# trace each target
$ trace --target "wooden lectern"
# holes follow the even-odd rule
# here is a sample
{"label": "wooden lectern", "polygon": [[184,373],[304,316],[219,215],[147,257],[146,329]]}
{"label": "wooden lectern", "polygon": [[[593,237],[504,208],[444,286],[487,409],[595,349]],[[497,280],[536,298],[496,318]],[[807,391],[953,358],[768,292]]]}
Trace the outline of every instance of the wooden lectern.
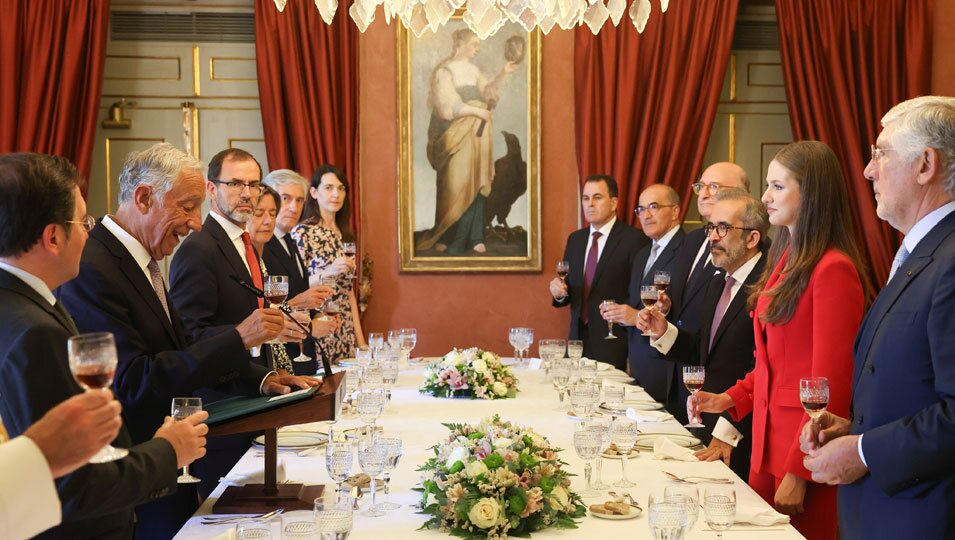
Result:
{"label": "wooden lectern", "polygon": [[[213,513],[262,513],[280,508],[287,510],[311,510],[315,499],[321,495],[324,486],[305,486],[301,484],[277,484],[277,429],[284,426],[335,419],[341,405],[345,372],[326,376],[318,390],[304,398],[286,403],[280,400],[266,403],[267,408],[211,424],[209,435],[214,436],[261,431],[265,432],[264,457],[264,484],[248,484],[244,486],[228,486],[213,507]],[[247,398],[250,403],[261,398]]]}

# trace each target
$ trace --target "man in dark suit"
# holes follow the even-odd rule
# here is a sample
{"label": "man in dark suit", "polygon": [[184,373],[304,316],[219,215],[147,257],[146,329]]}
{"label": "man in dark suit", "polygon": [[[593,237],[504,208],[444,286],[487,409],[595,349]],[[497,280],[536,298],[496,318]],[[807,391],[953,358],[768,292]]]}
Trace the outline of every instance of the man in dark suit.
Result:
{"label": "man in dark suit", "polygon": [[[632,264],[638,251],[649,242],[643,233],[616,218],[618,187],[614,178],[606,175],[591,175],[584,183],[581,200],[584,216],[590,226],[569,234],[563,258],[571,267],[565,281],[556,278],[550,282],[549,288],[555,307],[571,306],[569,339],[583,340],[585,357],[609,363],[622,370],[626,369],[627,348],[625,339],[604,339],[609,331],[599,312],[600,303],[605,300],[626,301]],[[618,338],[625,338],[625,330],[618,328],[613,329]]]}
{"label": "man in dark suit", "polygon": [[[713,264],[723,272],[709,276],[700,296],[701,326],[692,331],[669,322],[659,311],[642,311],[638,314],[637,329],[644,330],[648,328],[653,335],[649,343],[669,359],[680,365],[703,365],[706,371],[703,390],[722,393],[754,368],[754,342],[753,323],[747,303],[749,287],[759,280],[765,263],[760,247],[769,227],[767,210],[762,203],[741,189],[721,189],[715,195],[706,228]],[[698,432],[709,447],[697,453],[699,458],[709,460],[723,459],[741,478],[749,478],[751,450],[751,421],[749,417],[740,422],[733,422],[728,414],[720,415],[705,413],[701,416],[706,427]],[[686,405],[689,394],[681,384],[678,400]]]}
{"label": "man in dark suit", "polygon": [[658,271],[672,271],[672,265],[685,237],[680,225],[680,202],[678,194],[671,188],[663,184],[654,184],[645,189],[639,196],[636,212],[644,232],[652,241],[651,245],[644,247],[635,258],[631,270],[628,302],[605,309],[601,308],[604,318],[628,327],[630,375],[636,379],[636,384],[642,386],[653,399],[665,405],[669,411],[678,418],[685,418],[685,411],[674,405],[677,400],[677,385],[681,384],[681,378],[676,375],[676,365],[663,359],[657,351],[649,345],[649,338],[634,330],[637,312],[642,306],[640,291],[642,286],[654,284],[654,273]]}
{"label": "man in dark suit", "polygon": [[[672,302],[668,318],[673,321],[678,328],[694,331],[700,329],[701,315],[701,303],[705,286],[719,269],[712,264],[707,237],[702,227],[688,232],[674,261],[670,285],[666,291]],[[704,225],[709,222],[710,212],[714,204],[715,197],[720,189],[735,188],[750,192],[750,182],[746,171],[737,164],[726,162],[717,162],[706,168],[698,181],[691,186],[697,195],[697,207]]]}
{"label": "man in dark suit", "polygon": [[955,527],[955,468],[952,461],[955,445],[955,233],[955,97],[923,96],[896,105],[882,119],[883,126],[864,174],[873,184],[879,216],[905,235],[892,266],[889,279],[864,318],[854,345],[854,379],[849,419],[825,413],[820,418],[821,433],[807,422],[800,445],[808,454],[804,462],[815,481],[841,485],[837,496],[840,537],[849,540],[868,538],[951,538]]}
{"label": "man in dark suit", "polygon": [[[168,301],[158,262],[171,254],[181,237],[200,229],[200,208],[205,196],[202,163],[165,142],[128,156],[120,176],[119,207],[114,216],[105,216],[93,230],[82,254],[79,276],[55,291],[60,300],[75,317],[80,332],[109,331],[115,336],[119,361],[113,388],[124,407],[134,444],[148,440],[169,412],[172,397],[190,396],[208,386],[229,395],[277,394],[288,391],[290,382],[249,361],[246,350],[278,336],[284,329],[284,316],[275,309],[256,309],[237,325],[195,342],[186,330],[174,306]],[[137,538],[163,539],[173,537],[198,507],[195,485],[183,484],[175,495],[137,508]]]}
{"label": "man in dark suit", "polygon": [[[331,287],[324,285],[310,287],[308,271],[294,241],[289,233],[300,221],[306,200],[309,184],[306,179],[294,171],[286,169],[271,171],[262,182],[279,193],[281,205],[276,217],[274,235],[264,246],[262,258],[270,274],[288,276],[289,291],[289,306],[315,310],[320,308],[333,293]],[[298,343],[286,343],[286,350],[289,357],[294,358],[300,353],[310,359],[306,362],[294,362],[293,366],[296,374],[313,374],[317,372],[316,352],[314,342],[306,340],[301,351]]]}
{"label": "man in dark suit", "polygon": [[[22,153],[0,156],[0,302],[4,306],[0,313],[0,413],[11,436],[18,436],[59,403],[83,391],[71,375],[66,341],[78,333],[72,317],[50,291],[76,276],[82,251],[93,222],[76,183],[77,170],[64,158]],[[130,539],[134,531],[133,506],[168,495],[176,489],[176,470],[204,454],[207,412],[198,413],[180,422],[165,421],[152,439],[132,447],[128,430],[123,425],[113,445],[130,450],[121,460],[83,466],[55,482],[62,505],[62,524],[41,534],[39,538],[86,539]]]}
{"label": "man in dark suit", "polygon": [[[200,343],[228,330],[232,330],[253,313],[264,308],[264,300],[236,282],[241,281],[262,290],[262,270],[249,235],[243,227],[251,217],[261,189],[261,168],[252,155],[240,149],[227,149],[215,155],[209,162],[206,190],[210,197],[211,211],[200,229],[186,238],[174,256],[171,264],[169,297],[193,339]],[[209,457],[201,462],[199,493],[206,497],[217,485],[219,477],[225,476],[247,449],[252,437],[245,435],[234,435],[211,441],[209,447]],[[280,338],[297,341],[306,336],[286,318]],[[251,351],[242,350],[240,359],[269,367],[264,346],[254,357]],[[284,386],[302,388],[317,385],[319,381],[310,377],[285,376],[289,378]],[[207,402],[228,398],[227,393],[207,388],[198,393]]]}

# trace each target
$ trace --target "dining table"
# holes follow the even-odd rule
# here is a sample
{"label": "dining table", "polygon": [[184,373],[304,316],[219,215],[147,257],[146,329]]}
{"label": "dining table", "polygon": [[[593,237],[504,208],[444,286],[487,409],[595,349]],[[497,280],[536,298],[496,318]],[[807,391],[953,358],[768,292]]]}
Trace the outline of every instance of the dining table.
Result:
{"label": "dining table", "polygon": [[[449,431],[442,423],[475,423],[492,416],[530,427],[548,439],[553,446],[563,449],[558,455],[573,475],[571,490],[584,491],[584,463],[574,451],[573,435],[580,418],[568,413],[570,406],[568,397],[561,403],[549,376],[539,366],[539,360],[513,367],[520,389],[515,398],[487,400],[466,397],[440,398],[421,393],[426,364],[438,358],[424,358],[402,369],[386,406],[376,424],[387,434],[400,434],[403,441],[403,455],[391,476],[389,500],[402,506],[380,517],[369,517],[362,514],[371,501],[367,493],[359,501],[360,509],[354,512],[351,540],[425,540],[451,536],[446,532],[432,529],[420,530],[429,516],[419,513],[421,474],[417,469],[434,455],[433,446],[446,441]],[[627,460],[627,477],[637,485],[629,488],[610,487],[609,491],[628,492],[642,509],[633,519],[613,520],[596,518],[590,513],[576,520],[577,529],[547,529],[533,533],[533,537],[543,539],[634,539],[653,538],[648,526],[647,505],[650,493],[662,493],[667,486],[676,484],[666,473],[684,478],[692,476],[732,479],[739,506],[768,511],[773,509],[722,462],[684,461],[655,457],[652,449],[645,449]],[[287,480],[308,485],[319,484],[334,486],[326,470],[324,448],[279,448],[279,457]],[[175,536],[175,540],[224,539],[234,538],[235,523],[214,525],[202,523],[227,484],[221,483]],[[790,524],[777,524],[766,526],[736,524],[722,534],[723,539],[766,540],[804,538]],[[692,434],[672,417],[664,421],[639,422],[639,432],[651,439],[667,435],[685,442]],[[356,416],[344,411],[335,422],[320,422],[283,428],[278,434],[281,442],[283,431],[321,433],[363,425]],[[630,384],[626,374],[602,363],[597,382],[606,385],[628,385],[627,400],[650,401],[649,396],[638,386]],[[229,476],[246,477],[262,470],[264,458],[260,448],[253,445],[235,466]],[[697,522],[685,535],[686,540],[717,539],[717,532],[708,528],[702,507]],[[621,459],[602,458],[602,480],[611,485],[621,478]],[[597,497],[584,497],[585,506],[613,499],[603,489]],[[271,521],[273,539],[280,540],[281,520],[277,517]],[[361,471],[356,457],[352,471],[353,475]],[[701,496],[707,483],[697,483]],[[384,496],[380,487],[376,498],[381,502]]]}

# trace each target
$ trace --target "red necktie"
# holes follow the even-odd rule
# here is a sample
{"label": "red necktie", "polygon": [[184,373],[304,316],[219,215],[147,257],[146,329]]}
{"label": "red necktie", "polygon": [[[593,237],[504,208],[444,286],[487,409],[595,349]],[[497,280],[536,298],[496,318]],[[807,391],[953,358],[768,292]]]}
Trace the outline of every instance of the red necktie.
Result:
{"label": "red necktie", "polygon": [[[245,255],[253,285],[260,290],[264,290],[262,275],[257,256],[251,242],[250,236],[248,232],[242,232],[242,238],[245,249]],[[264,308],[264,300],[261,296],[257,298],[259,308]]]}
{"label": "red necktie", "polygon": [[580,317],[584,324],[588,323],[589,315],[588,298],[595,274],[596,268],[598,262],[599,248],[598,241],[602,233],[599,231],[594,231],[593,236],[590,249],[589,249],[585,264],[584,282]]}

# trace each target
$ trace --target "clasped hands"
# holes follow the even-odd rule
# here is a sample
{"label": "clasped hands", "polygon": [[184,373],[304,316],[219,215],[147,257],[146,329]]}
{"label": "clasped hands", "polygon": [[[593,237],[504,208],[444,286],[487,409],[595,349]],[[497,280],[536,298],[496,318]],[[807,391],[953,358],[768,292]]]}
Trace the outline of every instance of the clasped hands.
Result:
{"label": "clasped hands", "polygon": [[807,422],[803,427],[800,437],[800,450],[806,454],[803,464],[812,474],[812,479],[816,482],[833,485],[853,483],[869,471],[858,453],[858,443],[859,435],[850,435],[850,421],[827,411],[821,415],[814,421]]}

